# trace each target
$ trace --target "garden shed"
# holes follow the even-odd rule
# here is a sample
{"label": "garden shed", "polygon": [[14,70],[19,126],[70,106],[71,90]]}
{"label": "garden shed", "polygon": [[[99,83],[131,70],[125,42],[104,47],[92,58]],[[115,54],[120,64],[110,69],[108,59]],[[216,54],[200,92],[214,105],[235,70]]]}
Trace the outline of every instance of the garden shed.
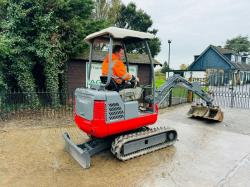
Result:
{"label": "garden shed", "polygon": [[[85,87],[87,86],[86,77],[87,73],[86,71],[89,58],[89,53],[85,53],[80,56],[77,56],[73,58],[68,62],[67,67],[66,77],[67,81],[67,88],[70,93],[74,92],[75,89],[79,87]],[[145,54],[132,54],[130,53],[126,56],[128,56],[129,68],[129,72],[136,76],[138,76],[140,80],[140,84],[143,85],[147,85],[151,84],[151,80],[150,76],[151,72],[150,62],[148,56]],[[96,83],[100,82],[99,76],[100,78],[101,72],[102,62],[105,57],[107,53],[108,52],[98,51],[94,51],[93,56],[92,68],[91,72],[90,81]],[[154,66],[160,65],[161,67],[161,63],[154,59]]]}

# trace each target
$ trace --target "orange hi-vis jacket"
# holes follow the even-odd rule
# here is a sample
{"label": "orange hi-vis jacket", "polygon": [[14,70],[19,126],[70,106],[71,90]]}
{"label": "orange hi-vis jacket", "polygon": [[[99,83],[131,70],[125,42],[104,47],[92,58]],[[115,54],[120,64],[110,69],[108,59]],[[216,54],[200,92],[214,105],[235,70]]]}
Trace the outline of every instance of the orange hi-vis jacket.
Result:
{"label": "orange hi-vis jacket", "polygon": [[[118,58],[115,54],[112,54],[113,67],[112,68],[112,77],[115,81],[116,83],[121,84],[123,80],[128,81],[132,79],[132,75],[129,73],[127,71],[126,67],[123,62],[119,59]],[[108,76],[109,62],[109,55],[107,55],[104,60],[102,64],[102,76]]]}

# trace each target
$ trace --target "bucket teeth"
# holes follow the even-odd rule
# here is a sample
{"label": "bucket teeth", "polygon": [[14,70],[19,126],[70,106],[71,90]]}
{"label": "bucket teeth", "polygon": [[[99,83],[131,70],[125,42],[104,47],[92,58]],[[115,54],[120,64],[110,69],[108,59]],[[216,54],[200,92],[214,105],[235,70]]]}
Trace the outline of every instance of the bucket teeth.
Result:
{"label": "bucket teeth", "polygon": [[188,116],[191,117],[197,117],[220,122],[223,121],[223,113],[219,107],[211,107],[205,106],[198,104],[196,105],[192,105],[189,111],[188,112]]}
{"label": "bucket teeth", "polygon": [[204,117],[204,118],[213,120],[217,121],[221,121],[219,122],[223,121],[224,115],[220,108],[218,107],[213,107],[209,108],[209,109],[207,113]]}

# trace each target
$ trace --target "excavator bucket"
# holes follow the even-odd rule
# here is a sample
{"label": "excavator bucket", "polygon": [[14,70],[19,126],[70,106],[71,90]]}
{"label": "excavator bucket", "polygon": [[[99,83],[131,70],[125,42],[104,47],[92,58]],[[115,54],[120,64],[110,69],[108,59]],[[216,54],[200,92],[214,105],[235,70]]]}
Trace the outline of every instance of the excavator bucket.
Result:
{"label": "excavator bucket", "polygon": [[188,112],[188,116],[191,117],[197,117],[220,122],[223,121],[224,115],[220,108],[217,106],[210,107],[202,105],[203,104],[195,104],[197,105],[192,105],[189,111]]}
{"label": "excavator bucket", "polygon": [[203,117],[210,120],[214,120],[217,121],[222,122],[224,117],[224,114],[218,106],[214,106],[216,107],[208,107],[208,111],[206,115]]}

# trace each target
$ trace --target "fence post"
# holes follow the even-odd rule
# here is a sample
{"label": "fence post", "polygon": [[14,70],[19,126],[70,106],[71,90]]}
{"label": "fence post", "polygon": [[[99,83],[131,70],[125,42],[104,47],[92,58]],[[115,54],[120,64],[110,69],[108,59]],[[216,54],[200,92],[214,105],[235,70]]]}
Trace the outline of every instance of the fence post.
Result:
{"label": "fence post", "polygon": [[[187,102],[190,103],[194,102],[193,101],[193,92],[188,90],[187,98]],[[192,82],[192,75],[189,79],[189,82],[193,83]]]}
{"label": "fence post", "polygon": [[172,105],[172,89],[169,94],[169,102],[168,106],[171,107]]}
{"label": "fence post", "polygon": [[230,88],[231,90],[231,100],[230,107],[233,108],[234,104],[234,85],[235,81],[234,78],[235,80],[234,73],[233,71],[232,73],[232,84]]}
{"label": "fence post", "polygon": [[71,92],[71,108],[70,113],[71,111],[71,116],[75,117],[74,116],[74,104],[75,100],[73,99],[75,99],[74,94],[74,92]]}
{"label": "fence post", "polygon": [[[167,103],[167,98],[166,98],[166,104],[168,107],[171,107],[172,106],[172,90],[171,89],[168,96],[168,103]],[[169,70],[167,70],[166,74],[164,75],[167,76],[166,82],[169,79],[170,75],[169,75]],[[168,105],[167,104],[168,104]]]}

